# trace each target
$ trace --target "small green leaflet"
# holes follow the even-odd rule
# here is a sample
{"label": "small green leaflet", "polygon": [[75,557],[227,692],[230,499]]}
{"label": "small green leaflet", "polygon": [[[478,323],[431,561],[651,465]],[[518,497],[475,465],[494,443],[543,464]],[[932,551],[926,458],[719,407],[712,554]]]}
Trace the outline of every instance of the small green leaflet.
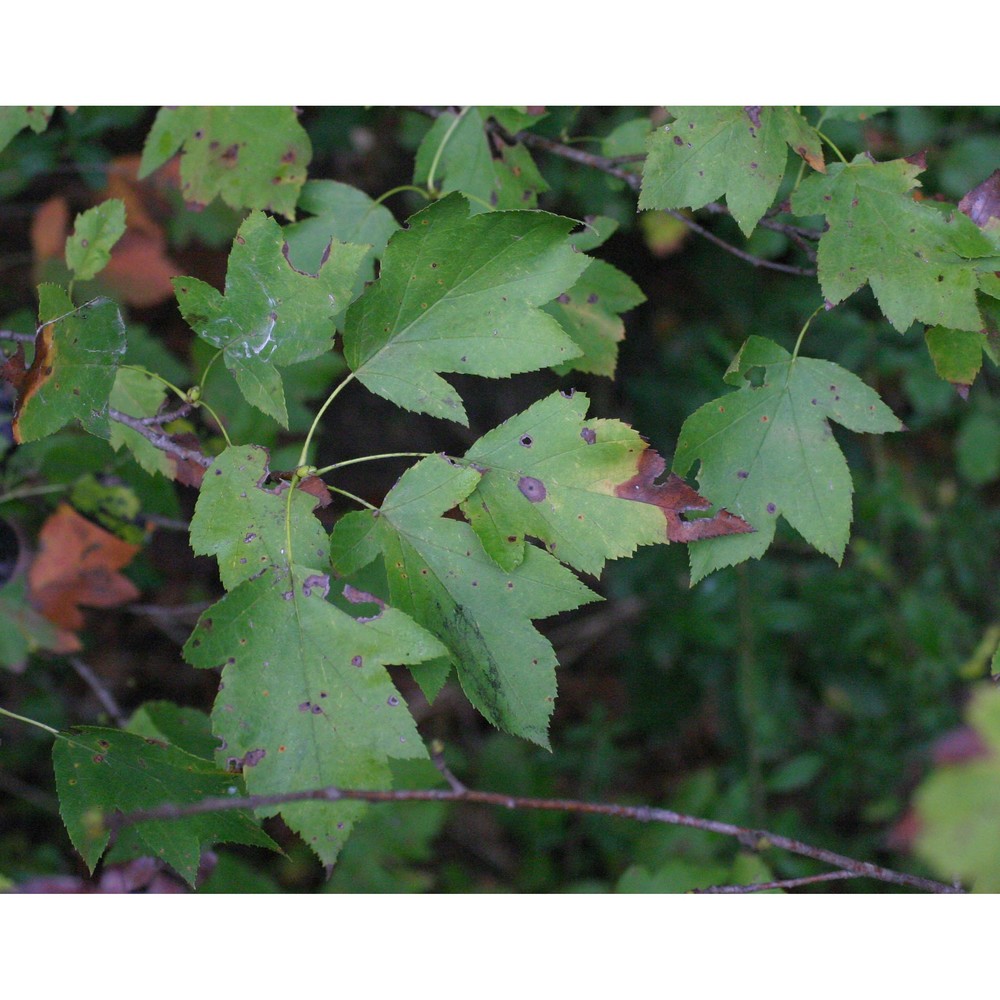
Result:
{"label": "small green leaflet", "polygon": [[[330,578],[300,565],[291,570],[274,568],[242,583],[202,615],[183,652],[195,668],[223,667],[222,680],[213,713],[213,730],[223,741],[231,766],[241,767],[251,794],[270,794],[329,787],[390,788],[389,759],[427,756],[414,722],[384,667],[388,664],[411,664],[443,655],[444,650],[436,640],[400,611],[385,607],[374,618],[354,619],[326,601]],[[268,815],[279,812],[326,864],[332,864],[365,805],[357,802],[300,802],[259,811]]]}
{"label": "small green leaflet", "polygon": [[556,392],[483,436],[464,456],[476,470],[483,470],[475,490],[461,503],[486,552],[502,569],[511,570],[520,564],[529,548],[524,536],[539,538],[557,559],[579,570],[598,576],[607,560],[632,554],[638,545],[666,542],[664,515],[657,507],[617,497],[616,488],[636,475],[639,457],[648,446],[632,428],[616,420],[585,420],[589,399],[580,392],[569,396]]}
{"label": "small green leaflet", "polygon": [[[772,541],[778,516],[783,516],[808,543],[839,562],[847,544],[852,516],[852,482],[848,466],[827,422],[829,418],[854,431],[877,433],[901,430],[903,426],[873,391],[852,373],[829,361],[792,356],[775,342],[755,336],[747,340],[725,374],[725,382],[740,389],[703,405],[684,422],[676,447],[672,470],[683,477],[699,459],[698,488],[716,503],[743,517],[757,530],[754,534],[704,540],[689,548],[693,584],[717,569],[762,555]],[[763,383],[756,387],[747,379],[752,369],[763,369]]]}
{"label": "small green leaflet", "polygon": [[[166,397],[166,390],[163,384],[146,373],[133,368],[123,367],[117,371],[109,402],[111,408],[136,418],[151,417],[158,412]],[[110,424],[110,443],[117,452],[125,446],[145,470],[151,474],[159,473],[170,479],[174,478],[174,463],[168,455],[135,430],[118,422]]]}
{"label": "small green leaflet", "polygon": [[139,173],[141,180],[183,147],[181,162],[181,184],[183,196],[187,202],[203,207],[219,195],[229,207],[268,210],[294,220],[296,203],[305,180],[312,153],[310,140],[291,107],[165,107],[159,111],[144,146]]}
{"label": "small green leaflet", "polygon": [[36,133],[41,133],[47,128],[55,106],[0,107],[0,152],[4,149],[15,136],[23,129],[29,127]]}
{"label": "small green leaflet", "polygon": [[919,821],[919,830],[915,845],[917,852],[948,880],[958,876],[968,881],[975,892],[1000,892],[1000,863],[996,848],[996,833],[1000,820],[1000,692],[992,687],[982,687],[975,693],[967,712],[968,723],[974,731],[979,747],[962,759],[937,765],[915,793],[914,803]]}
{"label": "small green leaflet", "polygon": [[126,224],[124,203],[118,199],[109,199],[77,216],[73,232],[66,242],[65,254],[67,266],[73,271],[76,280],[86,281],[95,277],[109,262],[111,249],[124,233]]}
{"label": "small green leaflet", "polygon": [[818,172],[825,170],[819,135],[793,107],[680,107],[670,109],[676,120],[650,135],[639,203],[639,209],[699,209],[724,194],[730,210],[744,234],[748,236],[775,199],[785,171],[789,146]]}
{"label": "small green leaflet", "polygon": [[928,349],[938,375],[943,379],[954,384],[961,395],[967,397],[969,389],[981,369],[983,352],[987,345],[986,335],[977,330],[954,330],[939,326],[926,329],[925,338]]}
{"label": "small green leaflet", "polygon": [[287,427],[288,419],[281,377],[276,368],[315,358],[333,348],[334,318],[348,303],[366,247],[332,243],[316,277],[296,270],[289,261],[281,227],[261,212],[253,212],[241,225],[229,257],[224,295],[203,281],[190,277],[172,279],[181,312],[188,324],[207,342],[223,350],[226,366],[233,373],[246,400]]}
{"label": "small green leaflet", "polygon": [[975,300],[979,277],[972,260],[994,256],[997,247],[968,217],[957,211],[947,216],[931,205],[915,201],[910,193],[923,166],[903,160],[876,163],[861,153],[849,164],[833,164],[826,176],[808,176],[792,199],[792,209],[799,215],[826,215],[828,228],[819,241],[817,262],[820,282],[825,298],[835,305],[869,282],[885,318],[902,333],[915,321],[964,330],[979,330],[984,326]]}
{"label": "small green leaflet", "polygon": [[[58,735],[53,746],[53,758],[61,815],[73,843],[92,873],[110,841],[105,818],[118,811],[125,814],[169,803],[179,805],[192,804],[208,798],[242,794],[240,778],[220,770],[213,763],[162,742],[114,729],[83,727]],[[276,844],[264,833],[248,811],[232,810],[142,823],[130,828],[148,853],[168,863],[193,887],[202,851],[215,843],[239,843],[278,849]]]}
{"label": "small green leaflet", "polygon": [[547,729],[556,696],[555,656],[551,646],[530,623],[599,599],[552,556],[531,545],[517,568],[504,571],[488,557],[469,525],[440,516],[470,495],[481,477],[477,471],[440,456],[430,456],[409,469],[389,493],[376,517],[366,511],[349,514],[338,522],[331,537],[331,553],[336,569],[349,575],[381,552],[389,581],[391,602],[435,635],[447,649],[470,702],[494,725],[548,747]]}
{"label": "small green leaflet", "polygon": [[[216,458],[205,475],[191,523],[190,540],[196,554],[217,556],[223,585],[230,590],[270,566],[287,568],[289,561],[287,550],[289,536],[292,544],[292,558],[309,565],[325,566],[327,559],[328,540],[323,528],[312,513],[317,498],[297,488],[289,504],[288,483],[268,486],[268,450],[254,445],[229,447]],[[286,511],[291,516],[286,532]]]}
{"label": "small green leaflet", "polygon": [[15,440],[20,443],[43,438],[76,419],[90,433],[106,439],[109,435],[108,402],[120,357],[126,351],[125,328],[117,304],[105,298],[98,298],[75,308],[63,289],[54,285],[39,285],[39,330],[35,343],[35,353],[30,369],[17,371],[10,368],[17,356],[7,364],[7,377],[19,388],[13,425]]}
{"label": "small green leaflet", "polygon": [[581,353],[555,320],[538,308],[572,286],[587,266],[589,258],[572,250],[566,237],[574,221],[542,212],[497,212],[469,217],[467,201],[453,193],[411,217],[407,229],[394,235],[384,253],[380,277],[348,310],[344,334],[345,358],[365,387],[405,408],[468,424],[461,398],[437,372],[459,372],[497,378],[565,362]]}
{"label": "small green leaflet", "polygon": [[[435,189],[444,192],[460,191],[470,199],[472,214],[495,209],[532,209],[537,206],[537,194],[550,189],[536,167],[527,149],[519,143],[512,145],[499,141],[495,155],[485,131],[486,120],[492,115],[505,118],[501,109],[468,107],[458,115],[448,111],[438,117],[425,136],[417,151],[414,167],[414,185],[434,185]],[[520,115],[515,113],[516,122],[520,124]],[[536,119],[525,118],[529,124]]]}

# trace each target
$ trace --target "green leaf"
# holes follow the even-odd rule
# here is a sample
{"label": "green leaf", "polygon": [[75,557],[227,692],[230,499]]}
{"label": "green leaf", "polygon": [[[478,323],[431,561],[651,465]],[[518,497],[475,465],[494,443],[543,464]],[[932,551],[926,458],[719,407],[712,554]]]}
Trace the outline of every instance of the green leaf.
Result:
{"label": "green leaf", "polygon": [[279,368],[314,358],[332,349],[334,318],[350,300],[351,292],[366,248],[333,242],[329,255],[315,277],[297,270],[289,262],[282,231],[274,220],[257,211],[243,221],[230,253],[224,295],[203,281],[189,277],[172,279],[182,315],[201,338],[222,350],[226,365],[233,374],[248,402],[287,426],[288,419]]}
{"label": "green leaf", "polygon": [[289,247],[289,256],[299,269],[314,273],[319,270],[332,241],[368,247],[359,268],[359,288],[374,278],[374,260],[380,259],[390,238],[399,227],[391,212],[358,188],[331,180],[307,181],[298,203],[298,209],[314,216],[284,227],[285,238]]}
{"label": "green leaf", "polygon": [[384,255],[380,277],[348,310],[344,335],[345,360],[368,389],[406,408],[467,424],[467,418],[460,397],[437,372],[459,372],[498,378],[563,362],[581,353],[554,320],[538,308],[571,286],[587,266],[588,258],[573,252],[565,238],[573,221],[541,212],[499,212],[469,217],[466,200],[454,193],[410,218],[407,229],[393,236]]}
{"label": "green leaf", "polygon": [[109,435],[108,408],[119,360],[125,349],[125,328],[117,304],[105,298],[97,298],[75,308],[63,289],[53,285],[40,285],[39,290],[39,330],[35,343],[35,354],[30,368],[21,376],[13,426],[15,440],[20,443],[36,440],[51,434],[76,418],[90,434],[107,439]]}
{"label": "green leaf", "polygon": [[[239,778],[218,769],[213,763],[166,744],[114,729],[84,727],[58,735],[53,747],[53,761],[62,817],[73,843],[92,873],[110,840],[105,818],[117,811],[127,813],[168,803],[184,805],[241,792]],[[215,843],[239,843],[278,849],[246,810],[234,810],[140,823],[133,830],[148,853],[168,863],[193,887],[202,851]]]}
{"label": "green leaf", "polygon": [[639,209],[699,209],[724,194],[730,211],[747,237],[774,200],[785,172],[788,145],[820,172],[824,169],[820,138],[799,113],[790,107],[680,107],[670,109],[676,119],[649,136]]}
{"label": "green leaf", "polygon": [[[827,422],[831,419],[856,432],[879,433],[903,429],[900,422],[871,389],[853,374],[829,361],[792,356],[773,341],[753,336],[744,345],[726,373],[726,382],[740,385],[739,390],[703,405],[684,422],[676,447],[673,468],[678,475],[685,475],[697,459],[701,462],[698,481],[701,492],[753,524],[756,534],[705,540],[690,548],[692,584],[719,568],[761,556],[770,544],[780,515],[809,543],[839,562],[847,544],[852,516],[852,482],[848,466]],[[763,368],[762,383],[755,387],[747,377]]]}
{"label": "green leaf", "polygon": [[503,570],[491,560],[468,525],[440,515],[466,498],[481,478],[475,469],[459,467],[441,456],[430,456],[408,470],[386,498],[377,516],[360,511],[339,520],[331,539],[331,552],[338,571],[350,572],[377,547],[383,553],[393,606],[405,611],[444,643],[469,700],[492,724],[548,747],[547,725],[554,706],[556,660],[551,646],[530,623],[599,599],[552,556],[532,546],[516,569]]}
{"label": "green leaf", "polygon": [[210,720],[207,714],[196,709],[181,707],[171,701],[147,701],[135,711],[126,727],[128,731],[140,736],[168,742],[186,752],[205,759],[212,759],[220,742],[212,733]]}
{"label": "green leaf", "polygon": [[74,273],[76,280],[86,281],[95,277],[109,262],[111,249],[124,233],[126,224],[124,203],[118,199],[109,199],[77,216],[73,234],[67,239],[65,251],[66,263]]}
{"label": "green leaf", "polygon": [[[243,583],[203,614],[183,653],[195,668],[223,667],[222,682],[213,713],[213,729],[243,772],[251,794],[268,794],[331,787],[389,788],[388,759],[427,756],[415,724],[384,666],[388,664],[412,664],[443,654],[441,644],[400,611],[385,607],[374,618],[354,619],[326,601],[330,577],[297,565],[290,570],[272,568]],[[363,803],[300,802],[259,811],[267,816],[279,812],[326,864],[332,864],[364,807]]]}
{"label": "green leaf", "polygon": [[460,191],[470,199],[472,214],[495,209],[532,209],[537,206],[537,194],[548,190],[548,186],[538,171],[527,149],[521,144],[496,143],[495,153],[485,131],[486,120],[493,114],[504,117],[502,109],[469,107],[458,115],[448,111],[438,117],[425,136],[417,151],[414,169],[414,185],[432,185],[442,193]]}
{"label": "green leaf", "polygon": [[483,436],[464,456],[476,470],[483,470],[476,488],[461,504],[488,555],[507,571],[521,564],[527,550],[526,535],[540,539],[556,558],[575,568],[598,576],[607,560],[632,554],[638,545],[667,542],[664,514],[653,505],[621,498],[615,490],[637,474],[639,458],[648,446],[633,429],[616,420],[585,420],[589,399],[580,392],[570,396],[556,392]]}
{"label": "green leaf", "polygon": [[617,366],[618,344],[625,338],[625,327],[620,315],[645,301],[645,296],[634,282],[614,266],[596,258],[591,261],[574,286],[544,308],[554,316],[582,353],[576,358],[557,367],[560,372],[574,370],[613,377]]}
{"label": "green leaf", "polygon": [[59,631],[53,624],[34,610],[29,601],[25,579],[19,576],[0,588],[0,665],[20,673],[26,665],[29,655],[39,650],[58,650],[60,643]]}
{"label": "green leaf", "polygon": [[869,282],[884,316],[902,333],[916,320],[961,330],[979,330],[983,324],[976,303],[978,275],[970,260],[995,254],[994,244],[962,212],[946,215],[931,205],[915,201],[909,192],[918,185],[916,178],[923,167],[901,159],[877,164],[861,153],[849,164],[832,164],[827,175],[807,177],[791,200],[793,210],[800,215],[826,215],[828,229],[820,239],[817,260],[820,283],[826,299],[835,305]]}
{"label": "green leaf", "polygon": [[181,162],[181,190],[186,202],[203,208],[218,195],[229,207],[267,210],[294,219],[296,202],[306,178],[312,151],[308,135],[298,122],[294,109],[289,107],[183,107],[161,109],[145,142],[139,172],[141,180],[183,147]]}
{"label": "green leaf", "polygon": [[30,127],[35,133],[41,133],[47,128],[55,106],[0,107],[0,151],[2,151],[17,134],[26,127]]}
{"label": "green leaf", "polygon": [[967,709],[967,721],[973,732],[972,753],[952,763],[939,764],[916,791],[914,803],[920,824],[915,846],[918,853],[949,881],[958,877],[970,882],[974,892],[1000,892],[1000,861],[996,848],[996,832],[1000,824],[1000,692],[992,687],[980,687]]}
{"label": "green leaf", "polygon": [[[166,397],[166,390],[161,382],[142,371],[123,367],[117,371],[109,402],[113,409],[137,418],[151,417],[158,412]],[[116,452],[125,446],[145,470],[151,474],[159,473],[170,479],[175,478],[175,467],[172,459],[138,432],[118,422],[111,422],[109,441]]]}
{"label": "green leaf", "polygon": [[926,342],[937,373],[941,378],[967,390],[972,385],[982,366],[982,359],[986,338],[980,331],[968,330],[955,330],[942,327],[928,328],[925,334]]}
{"label": "green leaf", "polygon": [[[217,457],[205,475],[191,523],[190,538],[192,548],[198,554],[216,556],[223,585],[230,590],[270,566],[287,569],[289,562],[287,549],[290,536],[293,559],[310,565],[326,566],[328,541],[324,530],[312,513],[317,498],[297,488],[289,502],[287,481],[269,487],[268,451],[255,445],[229,447]],[[291,517],[286,531],[286,513]]]}

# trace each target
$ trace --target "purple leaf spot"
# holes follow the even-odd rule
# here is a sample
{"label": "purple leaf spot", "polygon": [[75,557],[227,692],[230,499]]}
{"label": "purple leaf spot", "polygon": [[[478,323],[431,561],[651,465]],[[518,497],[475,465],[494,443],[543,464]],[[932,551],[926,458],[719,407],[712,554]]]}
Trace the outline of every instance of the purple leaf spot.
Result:
{"label": "purple leaf spot", "polygon": [[533,444],[533,440],[531,436],[526,434],[520,438],[519,442],[523,447],[530,448]]}
{"label": "purple leaf spot", "polygon": [[768,513],[773,514],[776,510],[776,505],[773,503],[768,503],[766,508]]}
{"label": "purple leaf spot", "polygon": [[747,470],[739,470],[737,473],[737,478],[743,480],[747,479],[749,474]]}
{"label": "purple leaf spot", "polygon": [[596,433],[592,428],[584,427],[580,433],[581,438],[588,444],[594,444],[596,441]]}
{"label": "purple leaf spot", "polygon": [[399,699],[394,694],[387,699],[387,704],[391,707],[396,707],[399,703]]}
{"label": "purple leaf spot", "polygon": [[363,660],[360,655],[356,655],[352,657],[350,662],[354,666],[359,668],[363,666]]}
{"label": "purple leaf spot", "polygon": [[536,478],[528,476],[522,476],[518,482],[518,488],[523,495],[532,503],[538,503],[545,499],[547,491],[542,481]]}

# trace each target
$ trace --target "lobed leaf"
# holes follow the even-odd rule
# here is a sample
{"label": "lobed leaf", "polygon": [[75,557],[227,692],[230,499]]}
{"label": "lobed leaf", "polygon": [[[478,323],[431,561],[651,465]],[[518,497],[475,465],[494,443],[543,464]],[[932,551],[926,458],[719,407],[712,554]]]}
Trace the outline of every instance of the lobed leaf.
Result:
{"label": "lobed leaf", "polygon": [[679,107],[670,109],[676,120],[650,134],[639,202],[639,209],[697,209],[724,195],[731,213],[747,237],[773,202],[784,175],[789,146],[818,172],[825,169],[819,135],[793,107]]}
{"label": "lobed leaf", "polygon": [[[482,476],[474,490],[461,505],[489,556],[504,570],[516,568],[526,556],[526,536],[540,539],[552,555],[574,568],[596,575],[602,571],[605,561],[632,554],[639,545],[686,539],[680,511],[708,507],[708,503],[683,484],[671,487],[653,485],[665,465],[632,428],[616,420],[585,419],[588,403],[586,395],[555,393],[484,435],[464,456]],[[692,522],[704,531],[711,525],[720,532],[751,530],[733,517],[726,528],[708,518]]]}
{"label": "lobed leaf", "polygon": [[[157,740],[114,729],[83,727],[58,735],[53,746],[53,760],[61,815],[73,843],[92,873],[110,841],[105,818],[116,812],[129,813],[169,803],[183,805],[240,792],[240,780],[206,760]],[[214,843],[238,843],[278,849],[277,845],[264,833],[248,811],[233,810],[137,824],[132,830],[147,852],[171,865],[190,885],[194,886],[202,851]]]}
{"label": "lobed leaf", "polygon": [[[269,485],[268,451],[255,445],[229,447],[216,458],[205,476],[196,505],[190,531],[191,546],[197,554],[214,556],[218,559],[221,579],[228,591],[272,566],[287,569],[290,559],[321,567],[326,565],[328,544],[326,533],[312,512],[318,500],[299,487],[288,501],[288,482]],[[288,552],[289,540],[292,546],[292,556]]]}
{"label": "lobed leaf", "polygon": [[[381,788],[390,786],[388,759],[427,756],[413,720],[385,668],[388,663],[413,664],[442,654],[440,643],[401,612],[388,607],[369,619],[354,619],[326,601],[330,577],[301,566],[269,569],[243,582],[202,615],[184,650],[185,659],[198,668],[222,667],[222,682],[213,713],[213,730],[221,739],[231,767],[241,768],[251,794],[272,794],[331,786]],[[259,811],[268,815],[279,812],[326,864],[332,864],[364,807],[363,803],[300,802]]]}
{"label": "lobed leaf", "polygon": [[469,198],[472,214],[493,210],[534,209],[537,204],[537,195],[549,189],[526,148],[520,143],[510,144],[500,141],[492,144],[485,130],[487,119],[495,116],[508,130],[517,131],[537,121],[540,116],[527,116],[513,109],[468,107],[458,114],[446,111],[437,118],[420,143],[414,162],[414,185],[432,185],[443,194],[459,190]]}
{"label": "lobed leaf", "polygon": [[408,613],[442,642],[470,701],[492,724],[547,747],[547,725],[554,707],[556,658],[551,646],[530,623],[599,598],[549,554],[530,546],[519,566],[504,571],[487,555],[469,525],[440,516],[469,495],[481,477],[473,467],[464,468],[440,456],[430,456],[409,469],[390,492],[376,516],[362,511],[340,519],[331,537],[331,552],[336,568],[347,574],[380,551],[385,563],[392,605]]}
{"label": "lobed leaf", "polygon": [[820,284],[827,300],[835,305],[869,282],[884,315],[902,333],[915,321],[962,330],[980,330],[983,324],[975,299],[980,276],[971,261],[996,255],[996,245],[961,211],[947,216],[935,207],[914,200],[911,194],[923,165],[902,160],[877,163],[861,153],[849,164],[833,164],[826,176],[807,177],[791,200],[793,211],[802,215],[825,214],[828,228],[819,241],[817,261]]}
{"label": "lobed leaf", "polygon": [[22,347],[3,367],[2,374],[18,390],[12,427],[15,441],[19,443],[40,439],[58,430],[75,419],[90,433],[103,438],[109,438],[108,408],[119,360],[125,349],[125,328],[118,307],[107,298],[98,298],[75,308],[64,290],[57,286],[44,284],[39,287],[39,328],[35,342],[35,353],[30,367],[25,367]]}
{"label": "lobed leaf", "polygon": [[[778,517],[784,517],[810,545],[839,562],[847,544],[852,516],[852,481],[846,462],[828,424],[831,419],[854,431],[876,433],[900,430],[903,426],[876,394],[856,376],[832,362],[793,356],[771,340],[754,336],[746,342],[726,373],[726,381],[741,388],[703,405],[685,421],[676,446],[673,471],[684,476],[696,460],[701,462],[697,481],[702,492],[751,523],[757,532],[739,537],[711,539],[689,549],[693,584],[716,569],[762,555],[772,541]],[[747,377],[754,370],[764,369],[761,385],[754,386]]]}
{"label": "lobed leaf", "polygon": [[141,180],[181,149],[181,190],[186,201],[197,207],[204,207],[219,195],[229,207],[272,211],[294,220],[296,203],[306,178],[312,150],[308,135],[299,123],[292,107],[163,107],[158,113],[144,146],[139,172]]}
{"label": "lobed leaf", "polygon": [[415,215],[390,241],[383,257],[380,278],[349,308],[344,333],[345,359],[360,381],[373,392],[406,408],[467,424],[461,399],[438,372],[459,372],[497,378],[558,364],[581,353],[555,320],[538,308],[571,286],[587,266],[587,257],[574,253],[565,239],[573,221],[541,212],[499,212],[470,217],[465,199],[453,193]]}
{"label": "lobed leaf", "polygon": [[255,211],[241,225],[229,257],[224,295],[198,279],[188,277],[172,279],[182,315],[200,337],[221,350],[227,367],[233,373],[246,400],[287,427],[288,419],[281,377],[276,369],[314,358],[331,350],[335,331],[334,318],[349,303],[358,270],[366,252],[364,247],[330,242],[320,270],[315,276],[296,270],[288,259],[288,248],[277,222]]}

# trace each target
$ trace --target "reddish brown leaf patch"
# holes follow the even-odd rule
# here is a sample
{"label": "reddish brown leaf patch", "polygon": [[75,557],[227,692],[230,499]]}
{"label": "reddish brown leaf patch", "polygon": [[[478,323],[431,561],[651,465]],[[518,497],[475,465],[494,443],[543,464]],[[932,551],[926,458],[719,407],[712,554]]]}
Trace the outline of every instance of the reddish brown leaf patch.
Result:
{"label": "reddish brown leaf patch", "polygon": [[0,369],[0,375],[14,387],[17,393],[12,424],[12,433],[16,443],[22,443],[19,418],[29,400],[53,373],[56,350],[53,337],[54,324],[47,324],[39,330],[36,336],[33,361],[29,368],[25,366],[25,356],[23,344],[19,344],[17,350]]}
{"label": "reddish brown leaf patch", "polygon": [[[74,632],[82,627],[85,621],[80,606],[104,608],[115,607],[137,598],[140,594],[132,582],[118,572],[132,560],[139,550],[138,546],[127,543],[81,516],[67,504],[61,504],[42,527],[39,537],[39,551],[28,572],[29,591],[33,603],[46,618],[61,628]],[[71,635],[69,649],[80,649],[79,639]]]}
{"label": "reddish brown leaf patch", "polygon": [[754,528],[741,518],[721,508],[713,517],[684,520],[680,515],[685,511],[709,510],[713,505],[673,472],[661,483],[654,482],[665,470],[665,460],[651,448],[640,455],[637,475],[616,487],[616,495],[621,498],[647,503],[660,507],[665,517],[668,541],[687,542],[733,534],[754,532]]}

